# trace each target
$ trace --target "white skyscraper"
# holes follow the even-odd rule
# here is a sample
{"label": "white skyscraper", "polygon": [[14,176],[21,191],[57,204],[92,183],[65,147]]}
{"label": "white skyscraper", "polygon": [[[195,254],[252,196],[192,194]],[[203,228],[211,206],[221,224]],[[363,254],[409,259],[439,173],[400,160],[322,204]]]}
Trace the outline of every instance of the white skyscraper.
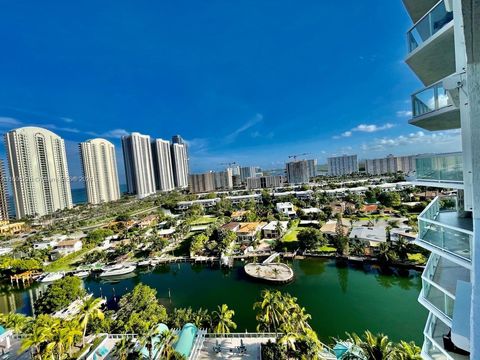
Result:
{"label": "white skyscraper", "polygon": [[115,149],[114,145],[109,141],[102,139],[94,139],[80,143],[80,152],[82,161],[82,165],[87,194],[88,203],[97,204],[112,201],[120,199],[120,194]]}
{"label": "white skyscraper", "polygon": [[156,193],[156,188],[152,154],[150,136],[135,132],[130,135],[122,137],[122,144],[125,166],[128,193],[135,194],[139,199]]}
{"label": "white skyscraper", "polygon": [[173,171],[171,151],[171,146],[170,142],[162,139],[157,139],[152,142],[152,151],[154,163],[155,174],[155,178],[157,190],[164,191],[169,191],[174,190],[175,187]]}
{"label": "white skyscraper", "polygon": [[184,144],[173,143],[171,146],[171,151],[173,170],[175,186],[182,189],[188,187],[188,161],[186,147]]}
{"label": "white skyscraper", "polygon": [[309,173],[309,169],[307,160],[297,160],[286,163],[286,168],[287,180],[289,184],[299,184],[308,183],[310,178]]}
{"label": "white skyscraper", "polygon": [[36,127],[23,127],[8,132],[5,136],[7,155],[12,181],[12,185],[17,219],[29,216],[40,216],[52,213],[57,210],[72,207],[72,202],[64,140],[49,130]]}
{"label": "white skyscraper", "polygon": [[328,158],[328,175],[332,176],[336,176],[347,175],[358,172],[359,168],[358,167],[358,162],[357,155],[345,155],[341,156]]}

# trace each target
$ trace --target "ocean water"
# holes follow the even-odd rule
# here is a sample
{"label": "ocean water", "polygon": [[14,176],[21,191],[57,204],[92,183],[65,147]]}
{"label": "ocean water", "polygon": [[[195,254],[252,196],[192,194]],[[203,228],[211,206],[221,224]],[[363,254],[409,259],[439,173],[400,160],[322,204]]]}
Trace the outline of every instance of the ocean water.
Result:
{"label": "ocean water", "polygon": [[[72,201],[74,205],[79,204],[86,203],[87,199],[86,188],[77,188],[71,190],[72,196]],[[125,184],[121,184],[120,186],[120,190],[121,194],[124,194],[127,190],[127,185]]]}

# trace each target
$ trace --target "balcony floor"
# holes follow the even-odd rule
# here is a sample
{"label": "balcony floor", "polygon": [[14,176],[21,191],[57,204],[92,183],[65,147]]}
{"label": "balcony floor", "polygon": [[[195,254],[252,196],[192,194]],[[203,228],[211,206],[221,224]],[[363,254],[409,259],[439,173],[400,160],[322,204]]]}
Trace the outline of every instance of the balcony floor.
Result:
{"label": "balcony floor", "polygon": [[[434,328],[432,336],[435,341],[441,346],[443,345],[443,335],[449,334],[450,328],[444,324],[438,319]],[[453,359],[458,360],[469,360],[469,356],[463,355],[458,354],[453,352],[447,351],[447,352]],[[429,354],[432,359],[438,359],[445,360],[445,356],[439,352],[431,351]]]}
{"label": "balcony floor", "polygon": [[471,218],[466,218],[458,217],[458,215],[456,211],[446,211],[442,212],[442,210],[437,216],[435,220],[444,224],[460,228],[464,230],[473,231],[473,222]]}
{"label": "balcony floor", "polygon": [[444,258],[440,257],[439,262],[432,281],[439,285],[448,291],[452,294],[455,294],[458,280],[462,280],[470,283],[470,271],[467,269],[459,265]]}

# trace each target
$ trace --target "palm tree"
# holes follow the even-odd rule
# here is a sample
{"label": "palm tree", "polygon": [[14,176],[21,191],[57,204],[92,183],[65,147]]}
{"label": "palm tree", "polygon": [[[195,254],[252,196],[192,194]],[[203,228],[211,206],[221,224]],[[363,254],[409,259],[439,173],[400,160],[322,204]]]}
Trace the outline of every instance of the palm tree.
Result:
{"label": "palm tree", "polygon": [[386,242],[382,243],[380,243],[378,247],[378,252],[379,250],[378,257],[379,259],[382,263],[386,263],[390,262],[391,258],[390,254],[391,250],[390,247],[390,243]]}
{"label": "palm tree", "polygon": [[114,358],[121,360],[127,360],[129,354],[132,349],[133,345],[130,339],[124,336],[125,337],[122,337],[120,341],[117,342],[113,351]]}
{"label": "palm tree", "polygon": [[213,322],[215,323],[214,328],[214,332],[221,334],[230,333],[230,329],[236,329],[237,327],[236,323],[232,319],[235,313],[234,310],[229,309],[225,303],[218,307],[218,311],[213,311]]}
{"label": "palm tree", "polygon": [[279,273],[281,272],[277,269],[279,268],[274,268],[272,271],[275,278],[277,278]]}
{"label": "palm tree", "polygon": [[34,323],[32,329],[25,338],[23,338],[19,352],[20,353],[24,352],[29,348],[33,359],[41,359],[41,353],[40,349],[43,344],[48,341],[51,336],[49,329],[43,327],[36,323]]}
{"label": "palm tree", "polygon": [[72,356],[72,349],[75,342],[75,339],[81,337],[82,335],[81,325],[77,319],[73,319],[73,320],[63,322],[61,330],[63,332],[62,336],[64,339],[67,350],[70,357]]}
{"label": "palm tree", "polygon": [[159,347],[160,345],[159,354],[159,358],[162,359],[170,360],[174,355],[175,351],[173,347],[173,346],[176,342],[178,337],[175,333],[170,330],[165,330],[167,331],[163,331],[160,335],[160,340],[158,343]]}
{"label": "palm tree", "polygon": [[102,298],[95,298],[92,296],[83,302],[82,306],[79,313],[79,317],[80,323],[83,329],[82,342],[83,347],[85,343],[85,339],[87,328],[88,323],[92,320],[96,318],[103,320],[104,318],[104,314],[101,309],[102,303]]}
{"label": "palm tree", "polygon": [[394,355],[396,350],[395,348],[388,338],[388,337],[382,334],[373,335],[370,331],[366,330],[364,334],[362,339],[354,333],[350,335],[347,333],[349,340],[362,349],[367,357],[368,360],[386,360],[395,359]]}
{"label": "palm tree", "polygon": [[395,350],[395,356],[400,360],[420,360],[422,359],[421,352],[421,348],[415,345],[415,343],[413,342],[408,343],[402,340]]}
{"label": "palm tree", "polygon": [[149,329],[140,339],[139,342],[142,347],[146,348],[148,352],[148,356],[149,360],[153,360],[154,358],[154,351],[159,349],[155,349],[155,345],[154,338],[160,335],[159,328],[150,324]]}
{"label": "palm tree", "polygon": [[28,324],[32,319],[21,314],[15,313],[10,313],[6,314],[1,314],[0,317],[0,323],[4,325],[4,327],[18,334],[25,330],[25,329],[28,325]]}
{"label": "palm tree", "polygon": [[410,246],[409,242],[406,240],[402,238],[400,238],[396,243],[394,249],[395,247],[395,250],[401,260],[404,261],[408,258],[408,253]]}
{"label": "palm tree", "polygon": [[280,325],[284,322],[285,318],[285,304],[282,295],[280,291],[262,290],[262,300],[254,304],[254,309],[259,309],[260,313],[257,316],[257,320],[259,323],[257,327],[257,331],[266,331],[270,332],[273,329],[276,334]]}

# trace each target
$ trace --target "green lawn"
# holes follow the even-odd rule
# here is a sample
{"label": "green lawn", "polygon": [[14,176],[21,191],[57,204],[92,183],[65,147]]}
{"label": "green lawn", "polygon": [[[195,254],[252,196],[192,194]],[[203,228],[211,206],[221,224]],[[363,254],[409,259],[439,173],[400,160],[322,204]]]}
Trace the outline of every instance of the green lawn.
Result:
{"label": "green lawn", "polygon": [[191,225],[195,226],[198,225],[204,225],[213,223],[218,219],[215,217],[207,217],[203,216],[196,219],[191,222]]}
{"label": "green lawn", "polygon": [[334,247],[329,246],[325,245],[327,246],[322,246],[317,249],[317,251],[322,252],[335,252],[338,250]]}
{"label": "green lawn", "polygon": [[289,242],[298,241],[297,236],[300,230],[298,228],[295,228],[291,229],[283,236],[282,241],[285,242]]}
{"label": "green lawn", "polygon": [[92,246],[87,246],[81,250],[63,257],[59,259],[54,261],[45,267],[45,271],[52,272],[65,271],[72,270],[72,265],[80,260],[86,253],[92,249]]}
{"label": "green lawn", "polygon": [[423,254],[419,253],[411,254],[409,252],[408,256],[408,260],[417,264],[421,265],[426,264],[427,260],[425,256]]}

